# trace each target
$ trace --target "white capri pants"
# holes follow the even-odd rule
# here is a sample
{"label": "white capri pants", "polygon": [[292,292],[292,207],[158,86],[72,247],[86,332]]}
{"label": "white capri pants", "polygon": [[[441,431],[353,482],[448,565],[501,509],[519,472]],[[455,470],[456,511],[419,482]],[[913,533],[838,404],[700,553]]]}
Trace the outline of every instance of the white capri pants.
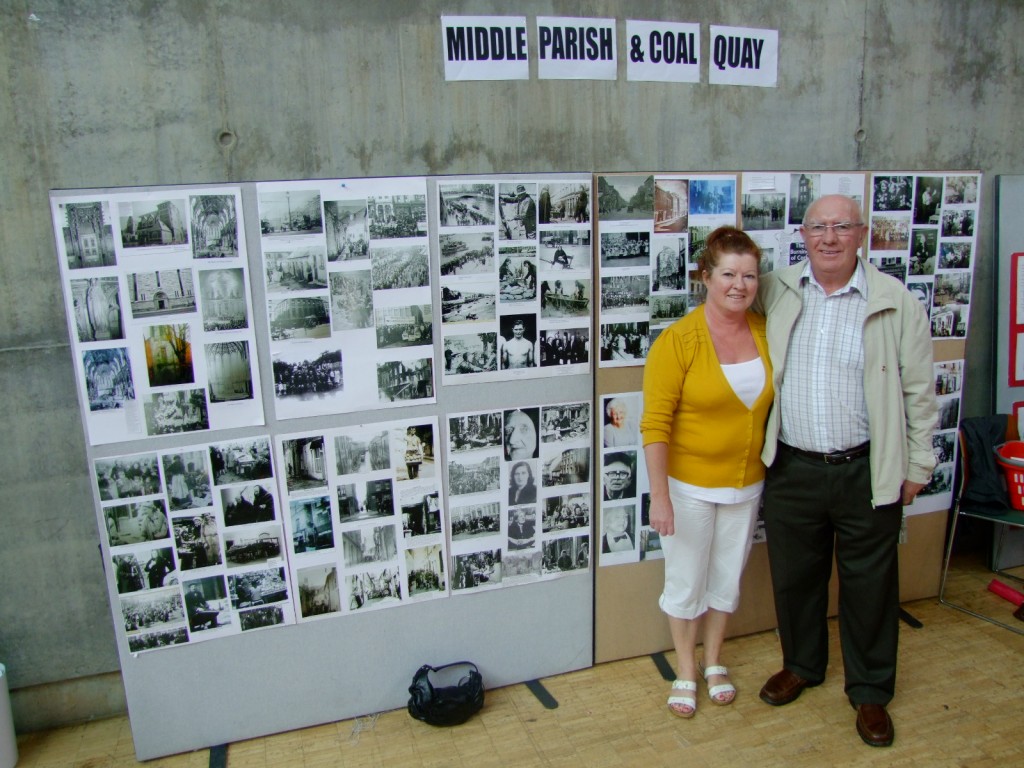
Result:
{"label": "white capri pants", "polygon": [[691,620],[700,617],[709,609],[731,614],[738,608],[740,580],[752,545],[752,537],[760,501],[760,494],[749,500],[736,503],[718,503],[700,500],[681,492],[670,483],[670,497],[674,512],[675,534],[660,538],[665,562],[665,586],[658,603],[665,613],[675,618]]}

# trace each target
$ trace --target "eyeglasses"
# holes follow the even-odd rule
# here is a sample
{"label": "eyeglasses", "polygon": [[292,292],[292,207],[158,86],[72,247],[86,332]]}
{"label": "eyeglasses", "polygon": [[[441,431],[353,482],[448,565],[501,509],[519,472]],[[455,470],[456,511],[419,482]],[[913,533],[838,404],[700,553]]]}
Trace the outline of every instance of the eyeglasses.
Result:
{"label": "eyeglasses", "polygon": [[629,477],[630,472],[621,470],[611,470],[605,472],[605,475],[612,478],[622,478]]}
{"label": "eyeglasses", "polygon": [[840,237],[845,237],[853,235],[861,229],[864,225],[859,222],[840,222],[832,224],[826,224],[820,223],[804,225],[803,229],[806,234],[811,237],[823,237],[828,229],[832,229],[835,234]]}

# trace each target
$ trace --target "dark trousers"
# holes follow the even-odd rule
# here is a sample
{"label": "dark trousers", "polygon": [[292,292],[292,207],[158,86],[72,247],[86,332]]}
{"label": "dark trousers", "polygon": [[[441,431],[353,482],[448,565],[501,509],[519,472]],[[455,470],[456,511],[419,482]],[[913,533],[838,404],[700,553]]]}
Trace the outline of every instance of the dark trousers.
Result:
{"label": "dark trousers", "polygon": [[839,582],[839,628],[845,675],[845,691],[854,705],[863,703],[888,704],[894,693],[899,625],[898,540],[903,508],[899,502],[875,508],[871,505],[870,467],[868,457],[833,466],[792,453],[780,445],[775,461],[767,473],[764,494],[764,516],[772,582],[785,668],[814,683],[824,681],[828,658],[827,604],[834,550]]}

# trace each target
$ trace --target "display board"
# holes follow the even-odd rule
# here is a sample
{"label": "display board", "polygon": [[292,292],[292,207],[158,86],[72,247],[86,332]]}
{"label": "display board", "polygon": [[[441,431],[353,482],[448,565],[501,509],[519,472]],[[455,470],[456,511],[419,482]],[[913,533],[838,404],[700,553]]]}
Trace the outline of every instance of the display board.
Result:
{"label": "display board", "polygon": [[[405,706],[411,676],[420,665],[471,659],[491,688],[569,671],[592,664],[592,579],[590,573],[592,376],[589,360],[589,175],[487,177],[493,219],[462,226],[442,223],[445,179],[299,180],[223,186],[58,191],[50,194],[57,248],[63,267],[69,329],[79,357],[122,345],[127,349],[116,366],[103,359],[81,365],[80,396],[98,527],[136,752],[141,760]],[[464,328],[490,338],[490,375],[445,381],[448,339]],[[466,233],[483,242],[490,237],[490,255],[467,281],[441,271],[445,244]],[[579,251],[564,283],[541,290],[545,271],[565,266],[538,263],[562,241]],[[533,465],[537,482],[532,501],[511,492],[519,462]],[[222,399],[241,415],[216,423],[214,402]],[[488,425],[495,442],[480,445],[468,422]],[[173,324],[181,343],[149,327]],[[511,313],[534,321],[518,336]],[[168,405],[135,408],[137,394]],[[521,421],[535,414],[532,446]],[[232,285],[206,274],[216,269],[237,279]],[[175,295],[154,296],[171,282]],[[546,378],[558,375],[557,396]]]}
{"label": "display board", "polygon": [[[980,176],[977,172],[756,172],[735,174],[641,173],[606,174],[595,176],[597,261],[599,265],[601,354],[596,374],[596,406],[604,408],[602,430],[603,467],[632,475],[627,503],[614,499],[604,490],[594,539],[601,542],[595,578],[595,661],[601,662],[672,648],[668,625],[656,602],[664,579],[658,536],[648,525],[646,472],[633,413],[627,429],[626,448],[614,447],[623,431],[612,420],[611,405],[626,414],[640,409],[645,353],[659,332],[704,300],[696,262],[705,237],[724,223],[744,228],[763,249],[762,274],[807,258],[799,228],[809,203],[825,194],[847,194],[861,202],[868,231],[860,254],[918,294],[932,329],[939,417],[933,441],[937,464],[932,480],[907,512],[900,548],[902,601],[937,594],[947,511],[951,504],[963,378],[963,359],[977,246]],[[763,527],[759,524],[743,581],[740,606],[730,621],[729,634],[746,634],[776,626]],[[611,546],[607,535],[620,536],[621,528],[627,536]],[[831,611],[836,609],[836,583],[833,579]],[[614,477],[598,478],[598,482],[614,485]]]}

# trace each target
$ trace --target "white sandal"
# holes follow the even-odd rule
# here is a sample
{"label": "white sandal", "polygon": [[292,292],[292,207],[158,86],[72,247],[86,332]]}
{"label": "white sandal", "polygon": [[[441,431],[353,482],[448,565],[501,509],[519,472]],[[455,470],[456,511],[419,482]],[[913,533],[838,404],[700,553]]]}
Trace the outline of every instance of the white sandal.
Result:
{"label": "white sandal", "polygon": [[672,685],[673,692],[680,691],[686,691],[692,695],[670,695],[668,698],[668,705],[670,712],[678,717],[686,719],[692,718],[696,711],[696,702],[695,693],[697,689],[697,684],[693,681],[682,680],[676,679]]}
{"label": "white sandal", "polygon": [[[736,688],[730,681],[719,685],[709,686],[708,691],[709,697],[714,704],[722,706],[729,705],[734,701],[736,694]],[[717,665],[710,666],[701,670],[706,682],[712,676],[717,676],[728,677],[728,672],[727,667]]]}

